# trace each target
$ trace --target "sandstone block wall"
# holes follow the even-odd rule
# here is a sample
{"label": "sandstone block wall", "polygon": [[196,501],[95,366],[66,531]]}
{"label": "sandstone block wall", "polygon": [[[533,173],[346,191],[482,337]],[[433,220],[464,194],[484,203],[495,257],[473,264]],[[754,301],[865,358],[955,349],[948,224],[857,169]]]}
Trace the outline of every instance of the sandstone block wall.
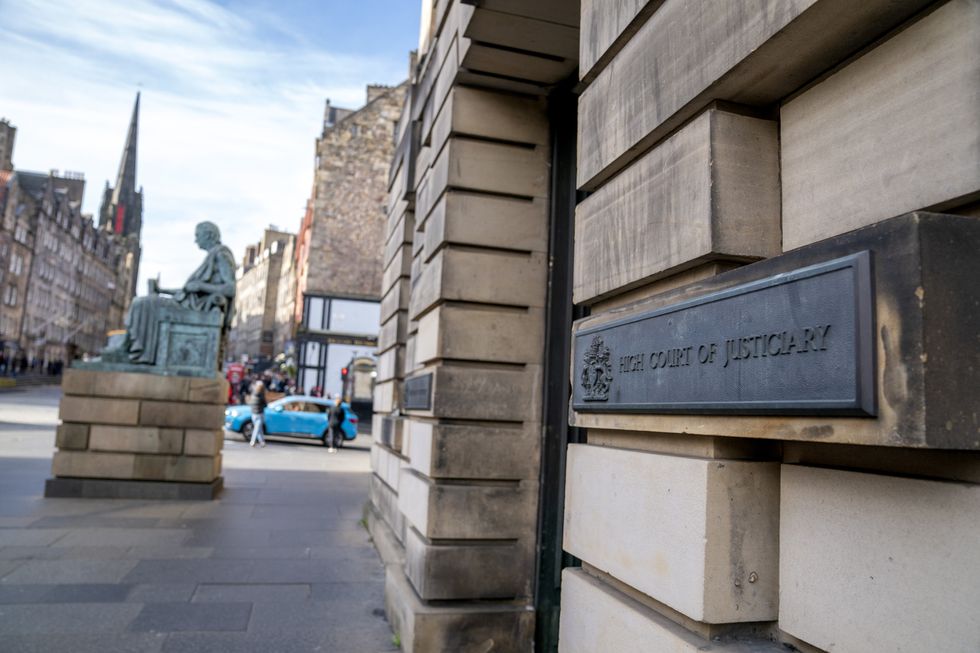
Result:
{"label": "sandstone block wall", "polygon": [[[980,182],[980,89],[978,0],[802,0],[750,3],[673,0],[582,0],[574,17],[567,2],[426,0],[428,17],[390,174],[380,350],[384,363],[375,406],[391,413],[375,444],[372,531],[394,553],[387,568],[386,609],[406,651],[532,650],[532,628],[558,629],[558,651],[755,651],[976,650],[980,645],[975,606],[977,526],[970,507],[980,480],[977,380],[976,221]],[[575,229],[570,297],[581,311],[573,333],[863,250],[871,260],[875,411],[871,417],[568,411],[581,442],[566,449],[561,548],[582,566],[563,571],[559,615],[546,611],[550,588],[534,588],[536,565],[554,564],[537,532],[542,451],[564,450],[569,434],[542,433],[543,387],[561,387],[566,378],[544,379],[549,292],[564,292],[556,273],[569,253],[550,248],[551,225]],[[561,116],[547,110],[558,85],[578,93],[575,175],[552,159]],[[432,391],[422,404],[414,393],[423,378]]]}
{"label": "sandstone block wall", "polygon": [[221,475],[222,424],[227,394],[227,382],[221,378],[207,379],[68,369],[64,375],[59,416],[62,422],[57,429],[56,446],[52,467],[53,476],[60,478],[110,479],[132,481],[162,481],[210,483]]}
{"label": "sandstone block wall", "polygon": [[[532,599],[536,520],[542,353],[547,266],[550,144],[546,105],[538,98],[464,82],[477,79],[502,81],[505,70],[549,79],[570,72],[569,63],[480,41],[504,27],[513,42],[532,37],[535,30],[566,41],[561,49],[575,51],[574,29],[539,18],[523,19],[520,10],[479,9],[454,1],[433,6],[432,42],[417,71],[398,132],[399,140],[389,176],[389,209],[379,353],[382,362],[374,409],[390,413],[377,433],[374,448],[373,529],[398,541],[403,562],[388,566],[388,612],[406,650],[477,650],[492,641],[494,650],[527,651],[534,624],[527,607]],[[421,401],[407,389],[406,381],[431,376],[429,401]]]}
{"label": "sandstone block wall", "polygon": [[573,412],[572,424],[587,430],[588,444],[571,446],[566,471],[564,549],[582,560],[582,568],[563,572],[559,650],[775,650],[784,644],[803,651],[930,650],[968,651],[980,646],[977,619],[963,611],[975,603],[976,565],[969,551],[980,535],[969,506],[980,474],[976,420],[977,398],[954,392],[973,383],[973,367],[951,352],[976,351],[977,307],[967,299],[977,233],[972,218],[905,213],[935,210],[974,216],[980,178],[979,2],[846,3],[829,0],[772,3],[600,2],[582,1],[577,188],[590,193],[576,207],[574,301],[590,308],[575,331],[702,296],[745,279],[773,275],[862,249],[873,253],[877,414],[872,418]]}

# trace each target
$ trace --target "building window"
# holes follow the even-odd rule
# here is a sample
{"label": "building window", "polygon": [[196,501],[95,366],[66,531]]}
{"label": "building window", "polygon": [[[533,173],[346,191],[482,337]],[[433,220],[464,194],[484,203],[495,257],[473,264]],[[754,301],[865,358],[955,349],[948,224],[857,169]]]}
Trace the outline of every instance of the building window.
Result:
{"label": "building window", "polygon": [[23,267],[23,260],[20,255],[15,253],[12,257],[10,262],[9,271],[15,275],[20,275],[22,271]]}
{"label": "building window", "polygon": [[17,302],[17,288],[14,286],[7,286],[4,292],[3,300],[6,305],[11,306],[16,306]]}
{"label": "building window", "polygon": [[322,297],[306,297],[306,309],[304,317],[304,326],[310,330],[323,330],[328,320],[326,313],[328,303],[326,299]]}
{"label": "building window", "polygon": [[379,333],[380,327],[380,304],[376,302],[336,299],[331,300],[329,326],[330,331],[340,331],[348,333],[368,334],[375,335]]}

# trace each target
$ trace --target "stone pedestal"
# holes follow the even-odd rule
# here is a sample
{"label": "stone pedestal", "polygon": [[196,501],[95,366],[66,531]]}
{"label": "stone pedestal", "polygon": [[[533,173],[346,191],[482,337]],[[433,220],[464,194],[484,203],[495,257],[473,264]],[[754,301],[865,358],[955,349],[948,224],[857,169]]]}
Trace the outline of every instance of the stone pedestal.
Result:
{"label": "stone pedestal", "polygon": [[64,374],[56,445],[51,478],[46,483],[45,496],[56,497],[167,499],[213,499],[222,488],[221,459],[223,414],[227,396],[227,383],[222,377],[202,378],[125,372],[70,369]]}

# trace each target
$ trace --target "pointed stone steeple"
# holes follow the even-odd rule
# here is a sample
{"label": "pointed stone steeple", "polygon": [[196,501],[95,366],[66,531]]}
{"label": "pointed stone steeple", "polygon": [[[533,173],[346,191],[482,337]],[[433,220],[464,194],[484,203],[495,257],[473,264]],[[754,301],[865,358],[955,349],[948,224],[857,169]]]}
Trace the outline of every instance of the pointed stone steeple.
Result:
{"label": "pointed stone steeple", "polygon": [[141,240],[143,197],[143,190],[136,185],[138,123],[140,100],[140,93],[137,94],[115,186],[111,187],[106,183],[99,215],[100,228],[117,236],[117,241],[126,253],[120,259],[120,265],[126,269],[125,278],[121,278],[121,283],[127,299],[124,310],[128,309],[128,300],[135,295],[137,278],[141,254]]}
{"label": "pointed stone steeple", "polygon": [[100,225],[105,229],[117,234],[139,237],[142,225],[142,189],[137,190],[136,182],[138,127],[140,93],[137,93],[126,141],[123,151],[115,186],[105,195],[100,213]]}

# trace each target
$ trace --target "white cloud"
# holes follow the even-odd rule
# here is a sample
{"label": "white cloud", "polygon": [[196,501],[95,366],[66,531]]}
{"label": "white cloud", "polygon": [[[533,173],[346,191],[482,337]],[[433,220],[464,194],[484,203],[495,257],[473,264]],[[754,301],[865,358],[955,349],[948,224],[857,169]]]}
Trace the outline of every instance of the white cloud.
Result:
{"label": "white cloud", "polygon": [[320,132],[324,99],[352,108],[363,104],[365,83],[399,83],[407,61],[333,53],[318,44],[307,44],[274,16],[234,12],[206,0],[121,0],[117,2],[68,0],[0,0],[0,107],[0,113],[18,127],[14,163],[19,168],[37,170],[55,169],[84,171],[88,182],[83,210],[96,214],[105,180],[114,183],[135,93],[142,89],[138,167],[138,180],[145,190],[142,279],[161,274],[166,285],[180,284],[202,257],[193,244],[193,224],[202,219],[214,220],[237,256],[270,224],[296,230],[312,183],[315,138]]}

